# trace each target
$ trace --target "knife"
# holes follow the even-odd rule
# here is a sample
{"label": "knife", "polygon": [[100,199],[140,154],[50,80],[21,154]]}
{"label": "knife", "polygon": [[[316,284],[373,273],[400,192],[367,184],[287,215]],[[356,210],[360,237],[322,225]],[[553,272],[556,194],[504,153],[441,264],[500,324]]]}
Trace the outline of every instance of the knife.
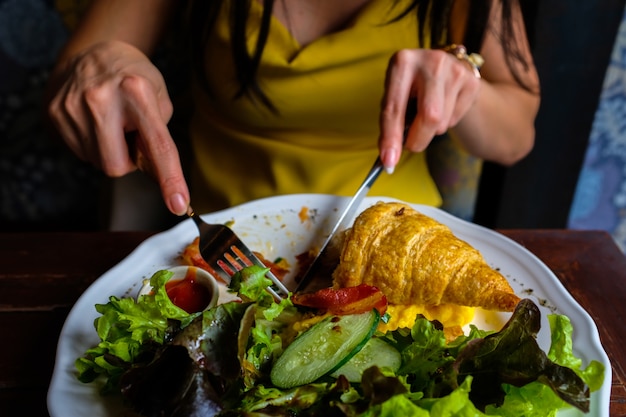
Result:
{"label": "knife", "polygon": [[[379,155],[359,188],[344,209],[328,236],[323,243],[319,252],[305,273],[300,280],[293,292],[295,293],[305,289],[313,278],[325,272],[331,273],[328,271],[323,271],[324,264],[322,261],[325,257],[330,243],[338,231],[346,229],[354,219],[357,210],[374,183],[384,168],[383,164]],[[417,113],[417,104],[415,100],[410,100],[407,104],[404,121],[403,143],[405,143],[408,135],[409,129],[415,118]]]}
{"label": "knife", "polygon": [[367,194],[381,172],[384,168],[379,155],[363,182],[355,194],[345,207],[330,233],[323,243],[319,252],[297,285],[294,293],[303,290],[310,283],[311,279],[318,275],[324,265],[321,261],[325,256],[330,243],[337,232],[348,227],[354,219],[356,212],[364,198]]}

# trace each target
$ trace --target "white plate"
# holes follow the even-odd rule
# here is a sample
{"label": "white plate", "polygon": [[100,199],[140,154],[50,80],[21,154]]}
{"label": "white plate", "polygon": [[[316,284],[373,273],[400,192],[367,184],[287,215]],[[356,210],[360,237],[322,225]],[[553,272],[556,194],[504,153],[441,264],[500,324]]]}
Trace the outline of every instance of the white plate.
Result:
{"label": "white plate", "polygon": [[[74,360],[99,341],[92,322],[98,315],[93,305],[107,302],[110,295],[123,296],[135,296],[143,279],[151,276],[155,271],[179,264],[177,257],[185,246],[199,233],[190,218],[169,230],[155,235],[141,244],[125,259],[93,283],[78,300],[69,314],[60,335],[55,366],[47,400],[51,417],[105,417],[123,414],[118,403],[100,396],[96,384],[83,384],[76,379]],[[551,271],[535,256],[517,243],[498,233],[454,217],[438,209],[426,206],[412,205],[418,210],[448,225],[458,237],[468,242],[479,250],[492,267],[497,268],[505,275],[518,296],[533,299],[542,311],[542,328],[538,337],[539,344],[546,351],[550,345],[549,328],[546,315],[552,313],[566,314],[574,325],[573,345],[576,355],[581,358],[585,367],[592,359],[601,362],[606,368],[605,378],[602,388],[591,395],[591,416],[608,416],[612,373],[609,360],[601,345],[597,329],[591,318],[570,295]],[[292,267],[296,266],[295,256],[322,242],[347,199],[330,195],[305,194],[275,197],[256,201],[201,217],[208,222],[219,223],[234,221],[233,228],[249,247],[262,253],[270,259],[280,256],[287,259]],[[499,329],[509,314],[496,314],[477,311],[475,322],[480,328]],[[361,210],[379,201],[395,201],[384,197],[368,197],[361,206]],[[559,417],[584,415],[574,409],[558,413]]]}

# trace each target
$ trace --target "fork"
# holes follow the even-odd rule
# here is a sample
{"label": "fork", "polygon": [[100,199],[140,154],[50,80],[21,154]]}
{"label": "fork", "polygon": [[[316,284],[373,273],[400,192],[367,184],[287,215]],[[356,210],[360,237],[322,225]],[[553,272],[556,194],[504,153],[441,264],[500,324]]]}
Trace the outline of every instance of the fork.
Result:
{"label": "fork", "polygon": [[[203,221],[199,215],[194,212],[190,205],[186,214],[193,220],[199,231],[199,241],[200,253],[202,257],[212,269],[212,273],[217,275],[228,283],[236,272],[247,266],[257,265],[266,268],[262,261],[254,254],[228,226],[220,224],[210,224]],[[274,284],[265,289],[278,301],[288,296],[289,292],[282,282],[269,270],[266,275]]]}

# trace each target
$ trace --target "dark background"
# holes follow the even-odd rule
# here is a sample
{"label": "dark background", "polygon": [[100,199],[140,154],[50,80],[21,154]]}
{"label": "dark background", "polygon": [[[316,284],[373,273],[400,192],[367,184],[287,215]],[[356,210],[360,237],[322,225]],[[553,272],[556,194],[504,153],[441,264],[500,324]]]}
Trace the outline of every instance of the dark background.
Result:
{"label": "dark background", "polygon": [[624,13],[625,0],[520,0],[526,8],[534,57],[542,86],[542,101],[536,122],[536,144],[529,156],[514,166],[507,168],[489,163],[484,164],[479,188],[474,222],[493,228],[563,228],[567,226],[567,220],[603,83],[616,35]]}

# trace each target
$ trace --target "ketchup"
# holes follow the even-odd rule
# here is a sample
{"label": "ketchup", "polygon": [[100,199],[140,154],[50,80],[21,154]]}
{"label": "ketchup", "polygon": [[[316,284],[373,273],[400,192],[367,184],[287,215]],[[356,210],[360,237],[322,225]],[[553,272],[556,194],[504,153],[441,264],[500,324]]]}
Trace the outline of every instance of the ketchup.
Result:
{"label": "ketchup", "polygon": [[165,285],[166,292],[172,303],[189,313],[201,312],[210,302],[212,294],[206,287],[196,282],[196,271],[190,268],[183,279],[173,280],[168,281]]}

